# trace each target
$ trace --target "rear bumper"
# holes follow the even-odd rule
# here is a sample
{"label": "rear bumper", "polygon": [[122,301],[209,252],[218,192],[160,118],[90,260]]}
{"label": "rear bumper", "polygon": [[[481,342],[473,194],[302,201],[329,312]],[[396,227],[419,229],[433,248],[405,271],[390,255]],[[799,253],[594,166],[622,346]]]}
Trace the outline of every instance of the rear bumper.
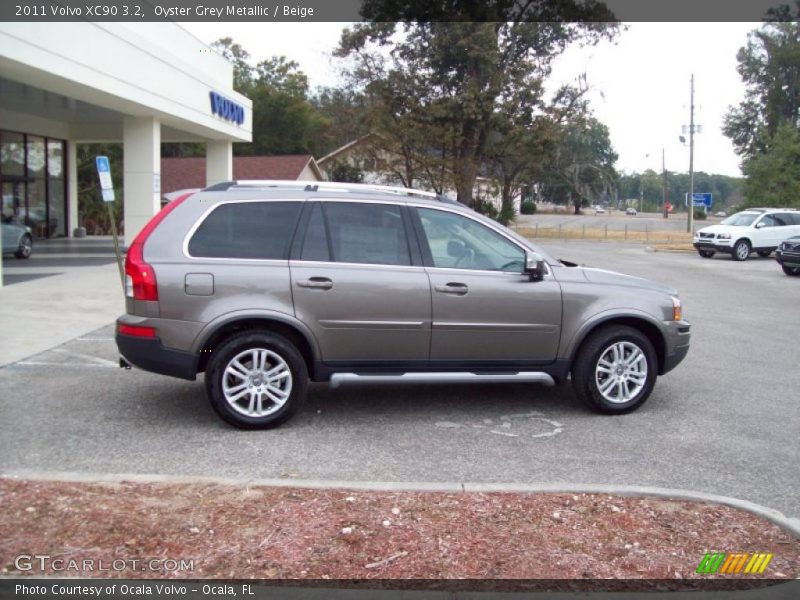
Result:
{"label": "rear bumper", "polygon": [[157,338],[145,338],[123,335],[117,333],[115,338],[119,352],[130,364],[147,371],[193,381],[196,377],[198,362],[198,356],[194,354],[166,348],[161,343]]}

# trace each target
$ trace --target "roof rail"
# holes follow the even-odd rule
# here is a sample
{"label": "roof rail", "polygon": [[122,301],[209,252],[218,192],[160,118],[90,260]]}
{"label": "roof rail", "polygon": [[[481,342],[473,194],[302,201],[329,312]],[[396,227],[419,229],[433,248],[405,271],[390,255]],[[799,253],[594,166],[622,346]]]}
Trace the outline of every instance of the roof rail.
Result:
{"label": "roof rail", "polygon": [[346,183],[340,182],[315,182],[288,180],[237,180],[235,181],[223,182],[207,187],[204,191],[225,191],[231,189],[254,188],[301,190],[311,192],[323,192],[327,191],[346,192],[372,192],[425,197],[455,204],[456,201],[436,193],[404,187],[373,184]]}

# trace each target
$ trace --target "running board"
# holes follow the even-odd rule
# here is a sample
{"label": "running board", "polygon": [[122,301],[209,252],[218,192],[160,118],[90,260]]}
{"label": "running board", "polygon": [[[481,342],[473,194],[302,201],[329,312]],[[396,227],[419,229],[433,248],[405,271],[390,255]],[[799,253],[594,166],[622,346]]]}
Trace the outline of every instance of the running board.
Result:
{"label": "running board", "polygon": [[393,384],[416,383],[491,383],[529,382],[540,383],[552,387],[556,382],[549,374],[542,372],[528,372],[481,374],[466,372],[416,372],[393,375],[362,375],[354,373],[334,373],[330,379],[330,388],[337,388],[342,384],[355,383],[378,384],[382,383]]}

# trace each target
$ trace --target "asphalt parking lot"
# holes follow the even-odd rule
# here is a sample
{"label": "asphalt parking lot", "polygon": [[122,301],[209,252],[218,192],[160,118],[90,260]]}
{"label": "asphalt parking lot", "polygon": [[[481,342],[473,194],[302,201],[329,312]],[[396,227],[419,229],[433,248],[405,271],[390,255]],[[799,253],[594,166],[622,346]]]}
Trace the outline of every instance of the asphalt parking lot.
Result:
{"label": "asphalt parking lot", "polygon": [[800,443],[800,407],[797,401],[797,300],[800,295],[800,278],[786,277],[773,259],[753,258],[741,264],[720,256],[707,260],[694,254],[650,252],[642,245],[576,242],[545,243],[544,247],[557,257],[663,281],[678,288],[693,329],[692,348],[684,364],[660,379],[651,398],[639,411],[619,418],[593,415],[573,398],[570,387],[552,388],[530,385],[344,387],[334,390],[314,384],[303,412],[278,430],[247,432],[232,429],[215,416],[206,400],[203,384],[119,369],[111,325],[0,370],[0,471],[6,474],[28,471],[58,471],[374,481],[625,484],[683,488],[731,496],[770,506],[794,517],[800,516]]}

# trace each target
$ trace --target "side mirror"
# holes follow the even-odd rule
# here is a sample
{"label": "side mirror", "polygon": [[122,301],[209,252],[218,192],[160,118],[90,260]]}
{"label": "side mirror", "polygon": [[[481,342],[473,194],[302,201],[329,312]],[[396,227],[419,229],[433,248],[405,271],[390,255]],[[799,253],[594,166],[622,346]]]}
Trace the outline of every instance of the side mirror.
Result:
{"label": "side mirror", "polygon": [[539,281],[543,279],[545,272],[545,264],[543,258],[535,252],[526,251],[525,271],[529,276],[532,281]]}
{"label": "side mirror", "polygon": [[765,227],[766,225],[763,221],[756,224],[755,228],[759,229]]}

